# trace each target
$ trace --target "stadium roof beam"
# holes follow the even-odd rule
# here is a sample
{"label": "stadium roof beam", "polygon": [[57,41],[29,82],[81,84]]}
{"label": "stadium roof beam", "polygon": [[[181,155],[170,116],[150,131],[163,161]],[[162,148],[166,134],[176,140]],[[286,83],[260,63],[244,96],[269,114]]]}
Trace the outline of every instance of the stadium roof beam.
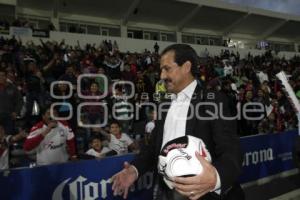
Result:
{"label": "stadium roof beam", "polygon": [[8,5],[15,6],[17,5],[17,0],[0,0],[0,4]]}
{"label": "stadium roof beam", "polygon": [[276,31],[279,29],[289,21],[288,19],[281,21],[275,25],[271,27],[264,32],[258,37],[261,39],[265,39],[271,35]]}
{"label": "stadium roof beam", "polygon": [[123,15],[123,19],[121,19],[121,24],[123,25],[127,25],[128,21],[128,20],[130,16],[134,11],[136,8],[137,10],[138,5],[140,4],[141,0],[134,0],[127,10],[124,16]]}
{"label": "stadium roof beam", "polygon": [[224,1],[216,0],[176,0],[176,1],[188,3],[195,4],[197,4],[209,7],[218,8],[222,9],[233,10],[243,12],[248,12],[249,8],[241,6],[237,4],[228,3]]}
{"label": "stadium roof beam", "polygon": [[236,4],[230,3],[224,1],[216,0],[176,0],[176,1],[188,3],[197,4],[202,4],[200,5],[211,7],[223,9],[236,11],[240,12],[249,13],[249,12],[253,14],[258,15],[266,16],[274,18],[286,19],[287,17],[291,20],[300,21],[300,16],[296,15],[289,14],[277,12],[269,10],[258,8],[256,8],[248,6],[244,6]]}
{"label": "stadium roof beam", "polygon": [[[294,40],[297,44],[298,42],[300,46],[300,36],[296,37]],[[299,45],[299,49],[300,51],[300,47]]]}
{"label": "stadium roof beam", "polygon": [[177,25],[177,31],[181,31],[184,27],[197,13],[202,6],[203,5],[199,5],[199,4],[197,5],[193,8],[191,12],[190,12],[180,21],[179,22]]}
{"label": "stadium roof beam", "polygon": [[224,36],[230,35],[229,34],[233,29],[244,21],[247,17],[251,15],[251,13],[249,12],[247,13],[240,18],[235,21],[231,24],[224,30],[222,31]]}

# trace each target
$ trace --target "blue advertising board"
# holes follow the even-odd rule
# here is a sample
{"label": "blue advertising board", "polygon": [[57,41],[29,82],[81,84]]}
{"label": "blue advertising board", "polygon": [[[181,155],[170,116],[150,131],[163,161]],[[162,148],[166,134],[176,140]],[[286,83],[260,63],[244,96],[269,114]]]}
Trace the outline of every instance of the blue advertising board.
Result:
{"label": "blue advertising board", "polygon": [[286,132],[271,134],[251,136],[241,138],[241,145],[244,152],[243,170],[242,175],[240,178],[240,182],[243,183],[256,180],[295,168],[292,158],[292,151],[294,144],[295,139],[298,135],[297,131],[288,131]]}
{"label": "blue advertising board", "polygon": [[[133,155],[128,155],[124,156],[114,157],[98,160],[89,160],[56,165],[46,166],[0,172],[0,200],[12,200],[63,200],[108,199],[124,199],[120,197],[114,197],[111,188],[110,178],[122,168],[124,161],[128,161],[133,159]],[[129,196],[129,199],[137,200],[144,199],[152,199],[152,190],[153,174],[149,172],[142,176],[131,189]]]}
{"label": "blue advertising board", "polygon": [[[129,155],[106,158],[99,160],[90,160],[67,163],[63,164],[21,169],[16,169],[0,172],[0,199],[9,200],[59,200],[66,199],[70,200],[99,199],[123,199],[120,197],[114,197],[111,188],[110,178],[116,173],[121,170],[124,162],[133,160],[134,154]],[[244,151],[243,173],[240,179],[241,184],[252,181],[289,170],[293,169],[292,152],[294,141],[297,136],[297,131],[291,131],[282,133],[266,135],[259,135],[241,138],[241,144]],[[137,200],[148,200],[152,199],[152,194],[153,174],[148,172],[138,180],[132,188],[128,199]]]}

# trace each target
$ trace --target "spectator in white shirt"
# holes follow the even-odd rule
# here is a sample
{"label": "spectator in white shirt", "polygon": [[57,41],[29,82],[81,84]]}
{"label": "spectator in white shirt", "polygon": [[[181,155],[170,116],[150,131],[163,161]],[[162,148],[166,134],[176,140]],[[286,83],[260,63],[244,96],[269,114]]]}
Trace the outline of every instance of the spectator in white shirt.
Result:
{"label": "spectator in white shirt", "polygon": [[224,76],[232,76],[233,74],[233,67],[229,64],[228,60],[227,62],[224,62]]}
{"label": "spectator in white shirt", "polygon": [[209,57],[209,52],[207,48],[205,48],[205,49],[202,53],[202,57],[206,58]]}
{"label": "spectator in white shirt", "polygon": [[268,74],[267,74],[265,69],[261,71],[257,74],[257,75],[261,84],[265,83],[263,82],[266,81],[268,82],[269,81]]}
{"label": "spectator in white shirt", "polygon": [[100,138],[96,137],[92,137],[90,141],[90,146],[91,148],[85,153],[88,155],[95,156],[93,157],[100,158],[107,156],[105,155],[107,154],[112,151],[112,150],[107,147],[105,147],[103,146],[101,141]]}
{"label": "spectator in white shirt", "polygon": [[121,130],[119,123],[116,121],[115,121],[111,123],[110,128],[110,134],[111,134],[109,146],[112,149],[118,152],[118,154],[124,154],[128,153],[128,150],[133,151],[137,149],[135,144],[133,141],[126,133],[122,133]]}
{"label": "spectator in white shirt", "polygon": [[154,110],[153,109],[150,113],[150,121],[146,124],[145,129],[145,140],[146,144],[147,144],[150,138],[150,136],[152,132],[155,127],[155,123],[154,122],[156,119],[156,111]]}
{"label": "spectator in white shirt", "polygon": [[110,134],[105,133],[105,131],[100,132],[105,136],[106,136],[109,141],[109,148],[115,151],[119,154],[124,154],[128,153],[128,150],[133,151],[137,150],[137,146],[136,145],[133,141],[126,133],[123,133],[122,134],[120,125],[118,121],[113,121],[110,125]]}

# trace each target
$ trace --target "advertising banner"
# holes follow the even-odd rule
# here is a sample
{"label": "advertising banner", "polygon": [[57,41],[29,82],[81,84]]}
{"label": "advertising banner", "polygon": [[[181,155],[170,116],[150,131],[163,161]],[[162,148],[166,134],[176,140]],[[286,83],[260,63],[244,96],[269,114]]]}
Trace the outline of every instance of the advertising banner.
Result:
{"label": "advertising banner", "polygon": [[49,31],[48,30],[40,29],[34,29],[32,33],[33,38],[34,37],[38,37],[49,38]]}
{"label": "advertising banner", "polygon": [[295,168],[292,157],[292,152],[294,144],[295,139],[298,135],[297,131],[289,131],[281,133],[252,136],[250,136],[241,138],[241,144],[244,152],[243,171],[240,181],[243,183],[256,180],[262,178],[286,171]]}
{"label": "advertising banner", "polygon": [[[72,162],[64,164],[45,166],[7,171],[2,171],[0,174],[0,199],[11,200],[78,200],[119,199],[123,199],[121,196],[114,197],[111,188],[112,187],[110,178],[122,168],[124,161],[132,160],[133,155],[125,155],[127,156],[112,157],[99,160],[89,160],[77,162]],[[131,189],[129,195],[129,199],[138,200],[148,200],[152,199],[152,192],[153,174],[149,172],[140,178]]]}
{"label": "advertising banner", "polygon": [[32,37],[32,30],[31,28],[21,27],[10,27],[10,35],[18,36],[23,37]]}
{"label": "advertising banner", "polygon": [[[128,155],[112,157],[96,160],[86,160],[54,165],[29,168],[8,170],[0,172],[0,199],[11,200],[59,200],[66,199],[70,200],[101,199],[122,199],[122,197],[114,197],[111,188],[111,177],[116,173],[122,169],[124,161],[132,161],[134,154]],[[295,168],[292,159],[292,151],[295,139],[298,135],[297,131],[288,131],[288,132],[273,134],[252,136],[241,138],[241,143],[244,153],[243,172],[239,182],[244,183],[256,180],[286,171]],[[137,200],[148,200],[152,199],[153,173],[148,172],[136,182],[132,188],[128,199]]]}

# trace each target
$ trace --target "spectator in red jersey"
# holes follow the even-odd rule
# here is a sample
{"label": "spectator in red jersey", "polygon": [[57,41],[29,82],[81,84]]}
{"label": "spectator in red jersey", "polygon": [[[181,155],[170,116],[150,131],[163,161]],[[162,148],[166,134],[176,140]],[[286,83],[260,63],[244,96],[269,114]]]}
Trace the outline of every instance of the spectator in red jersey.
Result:
{"label": "spectator in red jersey", "polygon": [[[69,158],[75,158],[75,145],[74,134],[72,130],[63,122],[57,121],[52,118],[50,111],[50,107],[46,107],[42,112],[42,120],[32,127],[30,133],[25,142],[23,147],[25,151],[31,151],[35,149],[37,156],[36,160],[38,165],[44,165],[56,163],[62,163],[68,161]],[[53,117],[57,116],[57,112],[53,109]]]}

